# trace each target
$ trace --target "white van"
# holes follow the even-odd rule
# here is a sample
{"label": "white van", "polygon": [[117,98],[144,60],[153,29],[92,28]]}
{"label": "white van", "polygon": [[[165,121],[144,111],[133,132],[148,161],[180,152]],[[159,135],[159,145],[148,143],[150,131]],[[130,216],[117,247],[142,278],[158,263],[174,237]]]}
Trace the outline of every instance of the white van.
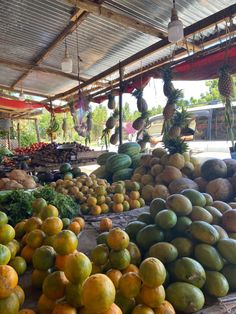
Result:
{"label": "white van", "polygon": [[[217,105],[198,106],[200,107],[189,108],[187,112],[191,112],[193,119],[190,126],[194,125],[195,131],[194,135],[185,138],[188,142],[189,147],[192,154],[201,157],[229,158],[230,158],[229,148],[231,143],[227,139],[227,130],[224,123],[224,104],[215,104]],[[148,130],[148,133],[155,138],[157,138],[161,141],[162,138],[161,133],[163,122],[163,115],[159,114],[150,118],[150,126]],[[235,118],[234,127],[235,139],[236,137],[236,102],[233,102],[233,106]],[[160,146],[161,142],[156,145]]]}

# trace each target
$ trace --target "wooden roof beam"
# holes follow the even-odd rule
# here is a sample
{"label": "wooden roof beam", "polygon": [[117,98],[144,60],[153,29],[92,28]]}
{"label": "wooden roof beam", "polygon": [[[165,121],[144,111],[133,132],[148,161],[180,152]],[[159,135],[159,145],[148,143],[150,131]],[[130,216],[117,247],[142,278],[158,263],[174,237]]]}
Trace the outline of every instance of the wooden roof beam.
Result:
{"label": "wooden roof beam", "polygon": [[[29,90],[24,89],[24,93],[28,95],[36,96],[41,97],[47,99],[52,95],[47,94],[43,94],[32,91],[27,91]],[[6,90],[14,92],[18,92],[19,93],[21,92],[21,88],[11,88],[10,86],[4,85],[0,85],[0,89]],[[47,100],[42,101],[44,102]]]}
{"label": "wooden roof beam", "polygon": [[[25,79],[32,70],[44,61],[53,50],[65,39],[67,35],[74,31],[77,27],[77,26],[81,24],[87,16],[89,12],[87,12],[82,9],[83,10],[78,10],[73,14],[69,23],[66,27],[51,43],[47,48],[43,50],[35,60],[31,68],[29,69],[18,78],[11,86],[11,88],[14,88]],[[76,16],[75,20],[73,17]]]}
{"label": "wooden roof beam", "polygon": [[[80,88],[83,88],[92,84],[118,71],[120,66],[124,68],[125,67],[130,65],[158,51],[171,45],[167,38],[166,38],[146,48],[131,56],[117,64],[106,70],[100,73],[92,78],[81,84],[80,83]],[[234,4],[204,19],[189,26],[184,29],[185,38],[188,38],[193,35],[213,26],[218,23],[223,21],[227,18],[231,16],[236,16],[236,4]],[[61,98],[72,94],[78,90],[78,86],[65,92],[58,94],[51,98],[53,100]]]}

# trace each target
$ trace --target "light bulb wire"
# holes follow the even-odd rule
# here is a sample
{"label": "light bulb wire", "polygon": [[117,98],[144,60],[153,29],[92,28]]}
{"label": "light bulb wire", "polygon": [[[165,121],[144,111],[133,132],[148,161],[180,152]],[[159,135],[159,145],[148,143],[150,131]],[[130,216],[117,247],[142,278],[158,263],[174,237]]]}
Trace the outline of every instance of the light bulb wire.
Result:
{"label": "light bulb wire", "polygon": [[176,8],[175,4],[175,0],[173,0],[173,8],[175,9]]}
{"label": "light bulb wire", "polygon": [[80,64],[79,49],[79,45],[78,30],[78,26],[77,24],[76,33],[76,37],[77,53],[77,63],[78,75],[79,91],[80,93]]}

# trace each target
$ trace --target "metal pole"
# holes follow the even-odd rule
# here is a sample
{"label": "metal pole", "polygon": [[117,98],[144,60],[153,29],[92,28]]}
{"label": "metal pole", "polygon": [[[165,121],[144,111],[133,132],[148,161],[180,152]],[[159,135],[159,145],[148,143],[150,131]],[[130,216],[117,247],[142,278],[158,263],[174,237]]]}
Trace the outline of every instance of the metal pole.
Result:
{"label": "metal pole", "polygon": [[122,69],[121,64],[119,64],[119,97],[119,141],[120,145],[122,144],[123,136],[122,137],[123,123],[123,67]]}

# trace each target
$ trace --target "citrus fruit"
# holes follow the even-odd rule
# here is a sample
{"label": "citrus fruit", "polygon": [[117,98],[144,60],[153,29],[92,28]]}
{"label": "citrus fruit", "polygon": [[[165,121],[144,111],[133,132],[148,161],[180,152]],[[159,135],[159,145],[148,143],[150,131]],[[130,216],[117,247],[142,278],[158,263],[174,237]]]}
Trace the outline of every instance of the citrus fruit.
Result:
{"label": "citrus fruit", "polygon": [[130,205],[128,201],[125,200],[123,203],[123,209],[124,211],[128,211],[130,209]]}
{"label": "citrus fruit", "polygon": [[150,257],[150,258],[145,259],[141,264],[139,268],[139,274],[144,284],[149,287],[154,288],[159,286],[163,284],[165,280],[166,276],[166,271],[164,266],[162,262],[155,258]]}
{"label": "citrus fruit", "polygon": [[120,213],[124,211],[124,207],[122,203],[116,203],[114,202],[112,206],[112,211],[115,213]]}
{"label": "citrus fruit", "polygon": [[3,224],[5,225],[0,226],[0,243],[2,244],[6,244],[14,239],[15,235],[15,231],[13,227],[12,226],[8,224]]}
{"label": "citrus fruit", "polygon": [[107,239],[108,246],[112,249],[116,251],[119,251],[127,248],[129,244],[129,237],[127,233],[121,229],[117,227],[118,228],[111,229],[108,234]]}
{"label": "citrus fruit", "polygon": [[49,217],[58,217],[59,215],[58,209],[54,206],[50,204],[49,204],[40,211],[40,217],[44,220]]}
{"label": "citrus fruit", "polygon": [[105,244],[101,244],[94,247],[96,248],[92,250],[91,255],[91,260],[97,265],[103,265],[108,261],[109,255],[109,249]]}
{"label": "citrus fruit", "polygon": [[61,303],[57,304],[56,305],[53,310],[52,314],[77,314],[77,312],[76,308],[75,308],[68,304],[64,303],[60,304]]}
{"label": "citrus fruit", "polygon": [[130,255],[128,250],[126,249],[125,249],[118,251],[114,251],[112,250],[109,255],[110,262],[113,269],[114,268],[120,270],[125,270],[123,269],[127,268],[130,263]]}
{"label": "citrus fruit", "polygon": [[165,300],[160,306],[154,309],[154,313],[157,314],[175,314],[175,310],[171,303]]}
{"label": "citrus fruit", "polygon": [[70,222],[71,222],[69,218],[62,218],[63,228],[64,229],[65,229],[69,226]]}
{"label": "citrus fruit", "polygon": [[8,297],[1,299],[0,300],[0,313],[5,314],[18,314],[19,309],[20,307],[19,300],[16,294],[15,293],[11,293]]}
{"label": "citrus fruit", "polygon": [[50,246],[49,246],[44,245],[39,248],[36,249],[32,259],[33,265],[33,267],[39,270],[47,270],[52,267],[53,267],[55,262],[56,254],[53,248]]}
{"label": "citrus fruit", "polygon": [[51,235],[53,236],[47,236],[44,238],[43,245],[53,246],[51,247],[53,247],[55,236],[56,235]]}
{"label": "citrus fruit", "polygon": [[92,268],[92,264],[89,259],[86,255],[80,252],[76,252],[76,253],[69,255],[66,261],[64,269],[65,275],[69,281],[76,284],[81,283],[91,274]]}
{"label": "citrus fruit", "polygon": [[130,242],[127,248],[128,252],[129,251],[131,259],[130,263],[135,265],[139,265],[141,261],[141,253],[138,247],[135,243],[131,242]]}
{"label": "citrus fruit", "polygon": [[108,213],[109,211],[109,206],[105,203],[100,205],[101,209],[101,213]]}
{"label": "citrus fruit", "polygon": [[100,215],[102,211],[101,206],[97,205],[93,206],[92,206],[90,210],[90,214],[96,216]]}
{"label": "citrus fruit", "polygon": [[125,274],[120,278],[119,282],[119,286],[118,286],[120,293],[124,295],[124,297],[128,298],[132,298],[137,296],[138,295],[141,288],[142,282],[140,278],[137,273],[132,272],[130,272]]}
{"label": "citrus fruit", "polygon": [[21,255],[25,260],[29,265],[32,261],[33,256],[35,252],[35,249],[31,248],[31,247],[27,245],[25,246],[24,247],[21,252]]}
{"label": "citrus fruit", "polygon": [[[5,246],[9,249],[10,253],[10,260],[14,259],[15,255],[16,256],[18,248],[19,247],[15,245],[17,244],[13,242],[13,239],[12,241],[7,243]],[[1,261],[0,263],[1,265]]]}
{"label": "citrus fruit", "polygon": [[143,303],[144,304],[152,308],[156,308],[156,307],[160,306],[165,299],[165,290],[163,286],[161,285],[157,287],[153,288],[151,288],[145,285],[143,285],[140,291],[140,295]]}
{"label": "citrus fruit", "polygon": [[85,226],[85,220],[81,217],[76,217],[72,219],[74,220],[72,221],[75,221],[79,223],[81,228],[81,230],[83,230]]}
{"label": "citrus fruit", "polygon": [[66,261],[70,255],[70,254],[66,255],[56,255],[56,257],[55,266],[56,266],[58,270],[60,270],[64,271],[65,266],[66,262]]}
{"label": "citrus fruit", "polygon": [[47,297],[43,294],[42,294],[39,299],[37,305],[37,310],[39,314],[53,313],[52,312],[55,306],[55,300],[53,300]]}
{"label": "citrus fruit", "polygon": [[100,224],[99,229],[101,232],[110,231],[108,230],[112,229],[112,220],[108,218],[103,218],[100,220]]}
{"label": "citrus fruit", "polygon": [[112,304],[114,303],[115,299],[115,288],[112,282],[106,275],[102,274],[95,274],[86,279],[86,280],[83,285],[82,296],[82,302],[87,309],[93,313],[99,313],[103,312],[108,311]]}
{"label": "citrus fruit", "polygon": [[11,266],[7,265],[0,265],[0,288],[1,286],[0,293],[0,298],[5,298],[9,297],[12,292],[13,292],[15,287],[17,286],[18,280],[18,276],[15,270]]}
{"label": "citrus fruit", "polygon": [[75,235],[78,235],[80,233],[81,229],[81,227],[79,223],[75,221],[73,221],[73,223],[72,221],[68,227],[68,229],[72,231],[72,233],[73,231]]}
{"label": "citrus fruit", "polygon": [[22,275],[24,272],[25,274],[25,272],[27,268],[27,264],[24,258],[20,256],[18,256],[14,258],[9,264],[11,266],[15,269],[18,275]]}
{"label": "citrus fruit", "polygon": [[26,241],[27,245],[34,249],[39,248],[43,243],[45,238],[45,234],[42,230],[38,229],[35,229],[31,231],[27,234]]}
{"label": "citrus fruit", "polygon": [[24,290],[20,287],[22,286],[17,285],[14,290],[14,292],[17,296],[19,301],[20,306],[22,306],[23,302],[24,304],[25,299],[25,295]]}
{"label": "citrus fruit", "polygon": [[40,212],[43,208],[47,206],[47,203],[45,199],[41,198],[36,198],[32,203],[32,208],[34,209],[34,213],[36,214],[40,213]]}
{"label": "citrus fruit", "polygon": [[69,282],[66,287],[65,296],[66,301],[71,305],[76,308],[81,307],[82,305],[82,284],[73,284],[70,282]]}
{"label": "citrus fruit", "polygon": [[132,272],[138,274],[139,273],[139,269],[136,265],[132,264],[129,264],[131,265],[127,265],[129,266],[123,270],[122,273],[124,274]]}
{"label": "citrus fruit", "polygon": [[96,195],[100,196],[101,195],[105,195],[106,194],[106,190],[105,186],[101,185],[100,185],[96,187],[95,190]]}
{"label": "citrus fruit", "polygon": [[122,311],[123,314],[127,314],[132,313],[133,308],[134,309],[136,302],[134,298],[130,299],[125,298],[119,291],[117,291],[116,296],[115,302],[119,307]]}
{"label": "citrus fruit", "polygon": [[92,268],[91,275],[99,273],[102,273],[103,271],[103,267],[101,266],[99,266],[94,263],[92,263]]}
{"label": "citrus fruit", "polygon": [[97,242],[97,244],[107,244],[107,240],[108,232],[104,232],[100,234],[99,234],[96,240]]}
{"label": "citrus fruit", "polygon": [[2,244],[0,244],[0,265],[4,265],[8,264],[9,260],[10,262],[11,257],[11,253],[8,247]]}
{"label": "citrus fruit", "polygon": [[68,284],[68,281],[63,271],[55,271],[47,276],[44,281],[43,283],[42,290],[44,295],[53,300],[59,299],[63,297],[64,297],[66,285]]}
{"label": "citrus fruit", "polygon": [[[152,310],[153,309],[145,305],[141,304],[140,304],[138,305],[133,309],[132,314],[154,314],[154,311]],[[166,314],[168,314],[167,312]]]}
{"label": "citrus fruit", "polygon": [[8,223],[8,217],[4,212],[0,211],[0,226],[1,226]]}
{"label": "citrus fruit", "polygon": [[25,308],[27,309],[22,309],[17,313],[20,314],[36,314],[36,312],[31,309],[29,309]]}
{"label": "citrus fruit", "polygon": [[24,226],[25,232],[29,233],[31,231],[35,229],[40,229],[42,222],[42,220],[38,217],[32,217],[30,218],[26,221]]}
{"label": "citrus fruit", "polygon": [[46,235],[51,236],[56,234],[60,232],[63,228],[63,223],[61,219],[57,217],[47,217],[43,222],[41,228],[45,233]]}
{"label": "citrus fruit", "polygon": [[122,277],[122,273],[119,270],[115,269],[111,269],[106,272],[106,276],[108,276],[110,278],[114,285],[117,290],[118,287],[120,278]]}
{"label": "citrus fruit", "polygon": [[41,271],[41,270],[34,269],[32,273],[32,285],[36,288],[37,288],[41,289],[42,287],[43,282],[44,280],[48,275],[50,273],[49,270],[45,271]]}
{"label": "citrus fruit", "polygon": [[72,231],[68,230],[62,230],[62,231],[58,233],[55,237],[53,242],[53,246],[56,252],[60,255],[67,255],[72,253],[77,249],[78,243],[78,239],[74,233]]}
{"label": "citrus fruit", "polygon": [[24,235],[26,231],[25,230],[25,224],[26,222],[24,221],[20,221],[22,222],[17,223],[14,228],[15,230],[15,236],[17,239],[21,239]]}

